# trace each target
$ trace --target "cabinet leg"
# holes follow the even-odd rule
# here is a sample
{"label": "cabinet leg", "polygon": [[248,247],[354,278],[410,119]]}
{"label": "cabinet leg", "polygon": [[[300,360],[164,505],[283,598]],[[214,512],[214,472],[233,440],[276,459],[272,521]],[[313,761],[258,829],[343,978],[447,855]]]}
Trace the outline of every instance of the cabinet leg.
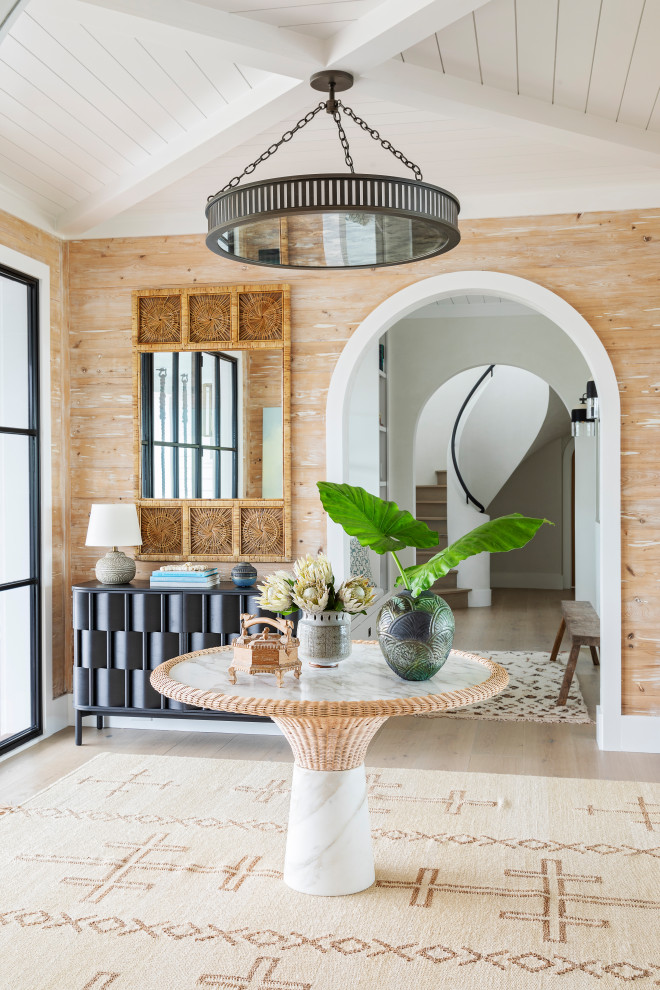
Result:
{"label": "cabinet leg", "polygon": [[82,746],[82,714],[76,710],[75,715],[75,727],[74,731],[75,735],[75,746]]}
{"label": "cabinet leg", "polygon": [[104,717],[101,715],[97,715],[96,718],[96,724],[97,730],[102,730],[104,727]]}
{"label": "cabinet leg", "polygon": [[590,648],[591,655],[593,664],[596,666],[600,666],[598,651],[596,647],[592,645]]}

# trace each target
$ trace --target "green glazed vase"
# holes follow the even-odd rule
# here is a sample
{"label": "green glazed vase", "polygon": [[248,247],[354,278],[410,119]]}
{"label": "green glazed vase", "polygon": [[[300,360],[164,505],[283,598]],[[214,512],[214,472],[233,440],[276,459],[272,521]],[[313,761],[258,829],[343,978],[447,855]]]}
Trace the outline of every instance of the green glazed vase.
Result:
{"label": "green glazed vase", "polygon": [[429,591],[422,592],[417,598],[413,598],[411,592],[404,590],[394,595],[380,610],[377,621],[378,641],[388,666],[402,679],[416,681],[427,680],[436,674],[444,664],[453,644],[455,624],[452,609],[441,597]]}

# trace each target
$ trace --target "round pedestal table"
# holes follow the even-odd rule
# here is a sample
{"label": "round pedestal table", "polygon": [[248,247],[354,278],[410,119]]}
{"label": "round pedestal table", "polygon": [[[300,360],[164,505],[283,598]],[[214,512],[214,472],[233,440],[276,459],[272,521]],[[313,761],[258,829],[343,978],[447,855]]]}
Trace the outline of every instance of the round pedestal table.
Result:
{"label": "round pedestal table", "polygon": [[356,893],[372,885],[375,879],[364,762],[368,744],[389,716],[430,714],[471,704],[498,694],[509,681],[506,669],[488,659],[453,650],[442,669],[427,681],[405,681],[393,673],[386,664],[377,642],[354,641],[351,656],[334,668],[314,668],[304,663],[301,679],[286,676],[280,689],[273,674],[250,675],[237,671],[237,683],[232,685],[227,672],[233,657],[233,647],[223,647],[186,654],[163,663],[154,670],[150,681],[158,692],[180,702],[209,709],[271,717],[288,740],[295,758],[283,879],[291,888],[312,895],[342,895]]}

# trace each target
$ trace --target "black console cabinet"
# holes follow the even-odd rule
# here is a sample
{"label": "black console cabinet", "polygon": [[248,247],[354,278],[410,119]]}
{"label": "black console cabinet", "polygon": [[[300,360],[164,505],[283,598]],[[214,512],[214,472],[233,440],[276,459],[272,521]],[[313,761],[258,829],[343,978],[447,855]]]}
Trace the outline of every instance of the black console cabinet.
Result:
{"label": "black console cabinet", "polygon": [[97,716],[97,727],[102,728],[104,715],[125,715],[141,717],[178,717],[262,722],[270,719],[200,709],[161,696],[150,685],[150,672],[162,662],[185,653],[230,644],[239,634],[241,613],[273,616],[257,607],[257,589],[239,589],[229,582],[210,589],[191,589],[175,587],[166,591],[151,589],[147,581],[135,581],[129,584],[109,586],[95,581],[73,586],[75,745],[82,743],[82,718],[88,715]]}

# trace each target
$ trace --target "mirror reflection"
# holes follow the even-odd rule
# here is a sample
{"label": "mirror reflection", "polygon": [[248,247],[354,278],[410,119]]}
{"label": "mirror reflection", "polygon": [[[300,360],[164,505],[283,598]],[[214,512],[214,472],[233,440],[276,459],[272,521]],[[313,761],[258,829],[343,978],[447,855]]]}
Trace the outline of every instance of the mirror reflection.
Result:
{"label": "mirror reflection", "polygon": [[243,498],[270,499],[283,498],[283,358],[281,350],[251,350],[159,352],[141,354],[141,423],[142,497],[160,499],[222,499]]}

